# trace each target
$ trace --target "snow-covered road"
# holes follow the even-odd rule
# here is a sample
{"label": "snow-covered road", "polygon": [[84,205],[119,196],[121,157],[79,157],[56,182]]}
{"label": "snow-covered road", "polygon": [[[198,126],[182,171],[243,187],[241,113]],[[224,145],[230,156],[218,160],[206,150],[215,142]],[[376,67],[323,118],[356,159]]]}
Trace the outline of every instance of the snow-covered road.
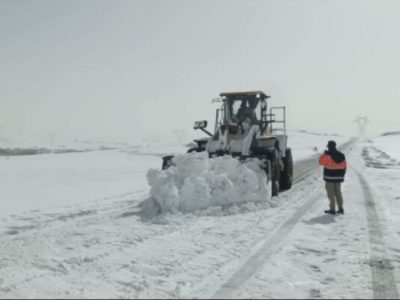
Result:
{"label": "snow-covered road", "polygon": [[[350,166],[344,186],[346,215],[335,216],[322,214],[328,205],[320,170],[304,171],[296,174],[296,183],[290,191],[280,194],[277,206],[265,208],[262,204],[203,212],[170,214],[145,221],[139,217],[137,203],[148,196],[144,191],[121,193],[109,199],[58,209],[22,213],[1,219],[3,227],[0,233],[0,298],[7,298],[194,298],[226,297],[259,298],[373,298],[398,297],[400,273],[400,249],[398,225],[400,221],[399,195],[395,185],[400,177],[399,162],[392,158],[388,159],[376,146],[369,143],[361,143],[351,147],[348,157]],[[365,163],[375,162],[375,167],[366,167]]]}
{"label": "snow-covered road", "polygon": [[[322,185],[311,192],[307,203],[313,202],[310,208],[306,210],[300,221],[289,234],[285,235],[286,239],[275,253],[264,260],[262,266],[247,283],[241,285],[230,297],[262,298],[366,298],[389,299],[398,298],[400,260],[398,255],[399,247],[398,236],[396,239],[395,224],[388,221],[385,210],[382,206],[384,201],[377,203],[378,195],[371,192],[374,186],[363,174],[362,162],[359,155],[362,148],[358,144],[348,157],[352,165],[348,173],[344,189],[346,214],[336,216],[320,214],[327,206],[327,202],[319,201],[325,197]],[[283,238],[281,234],[279,241]]]}
{"label": "snow-covered road", "polygon": [[[288,213],[294,213],[309,193],[303,184],[295,187],[290,193],[299,195],[298,199],[291,199],[289,193],[282,195],[280,209],[256,209],[248,213],[237,212],[236,214],[199,216],[195,214],[171,215],[165,220],[159,220],[164,224],[143,223],[132,214],[137,210],[135,203],[131,204],[123,199],[108,206],[88,207],[77,212],[25,217],[17,222],[20,226],[11,228],[1,236],[1,292],[13,297],[140,297],[190,297],[194,295],[209,297],[225,280],[233,272],[255,251],[260,240],[263,240],[267,232],[271,232],[285,219]],[[303,182],[315,182],[315,177]]]}

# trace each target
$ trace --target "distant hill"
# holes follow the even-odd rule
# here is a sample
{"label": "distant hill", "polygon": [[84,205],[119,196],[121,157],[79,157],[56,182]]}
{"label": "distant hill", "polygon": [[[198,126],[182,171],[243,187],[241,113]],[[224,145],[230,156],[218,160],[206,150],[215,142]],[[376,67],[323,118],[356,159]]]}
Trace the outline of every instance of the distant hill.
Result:
{"label": "distant hill", "polygon": [[330,133],[323,133],[313,132],[305,130],[297,130],[298,132],[305,133],[313,135],[322,136],[339,136],[338,134]]}
{"label": "distant hill", "polygon": [[382,136],[389,136],[396,135],[400,135],[400,131],[395,131],[391,132],[386,132],[381,135]]}

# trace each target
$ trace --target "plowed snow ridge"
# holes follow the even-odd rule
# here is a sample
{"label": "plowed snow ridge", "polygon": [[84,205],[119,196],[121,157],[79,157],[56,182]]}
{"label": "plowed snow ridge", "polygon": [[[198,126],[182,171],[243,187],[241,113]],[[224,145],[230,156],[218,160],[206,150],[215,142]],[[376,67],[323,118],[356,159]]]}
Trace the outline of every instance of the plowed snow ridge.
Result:
{"label": "plowed snow ridge", "polygon": [[176,165],[162,171],[154,169],[150,169],[147,174],[148,183],[151,187],[150,196],[158,205],[162,212],[189,212],[204,209],[215,206],[224,206],[247,203],[262,202],[272,205],[270,186],[267,183],[267,177],[264,171],[260,167],[261,160],[254,159],[241,163],[236,159],[229,156],[225,156],[209,159],[207,153],[188,153],[175,156],[173,160]]}

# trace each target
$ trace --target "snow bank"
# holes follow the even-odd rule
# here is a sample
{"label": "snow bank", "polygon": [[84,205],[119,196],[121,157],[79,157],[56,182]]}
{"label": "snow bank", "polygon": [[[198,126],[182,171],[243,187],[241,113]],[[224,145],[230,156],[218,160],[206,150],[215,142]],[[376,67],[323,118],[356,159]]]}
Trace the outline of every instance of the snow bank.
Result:
{"label": "snow bank", "polygon": [[218,157],[213,159],[209,159],[207,153],[188,153],[175,156],[173,160],[176,165],[164,170],[150,169],[147,174],[148,182],[151,188],[150,193],[151,197],[161,209],[161,213],[168,212],[190,212],[217,206],[227,206],[237,204],[260,202],[271,203],[271,193],[266,174],[260,167],[260,161],[255,159],[242,163],[235,159],[229,156]]}
{"label": "snow bank", "polygon": [[386,135],[374,138],[373,141],[374,145],[376,146],[383,151],[387,153],[390,157],[396,159],[399,163],[400,161],[400,135],[394,134],[386,134]]}

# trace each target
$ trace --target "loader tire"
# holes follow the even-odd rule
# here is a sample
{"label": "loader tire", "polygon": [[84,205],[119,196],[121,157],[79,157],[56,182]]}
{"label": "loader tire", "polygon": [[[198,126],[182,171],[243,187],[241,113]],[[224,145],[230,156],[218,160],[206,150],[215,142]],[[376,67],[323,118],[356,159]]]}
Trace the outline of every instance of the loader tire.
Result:
{"label": "loader tire", "polygon": [[281,172],[280,170],[279,163],[279,162],[276,156],[272,164],[272,176],[271,180],[272,190],[272,196],[278,196],[280,191]]}
{"label": "loader tire", "polygon": [[291,150],[290,148],[286,148],[285,158],[283,159],[284,169],[281,175],[281,181],[280,185],[281,191],[289,190],[292,186],[293,182],[293,160]]}

